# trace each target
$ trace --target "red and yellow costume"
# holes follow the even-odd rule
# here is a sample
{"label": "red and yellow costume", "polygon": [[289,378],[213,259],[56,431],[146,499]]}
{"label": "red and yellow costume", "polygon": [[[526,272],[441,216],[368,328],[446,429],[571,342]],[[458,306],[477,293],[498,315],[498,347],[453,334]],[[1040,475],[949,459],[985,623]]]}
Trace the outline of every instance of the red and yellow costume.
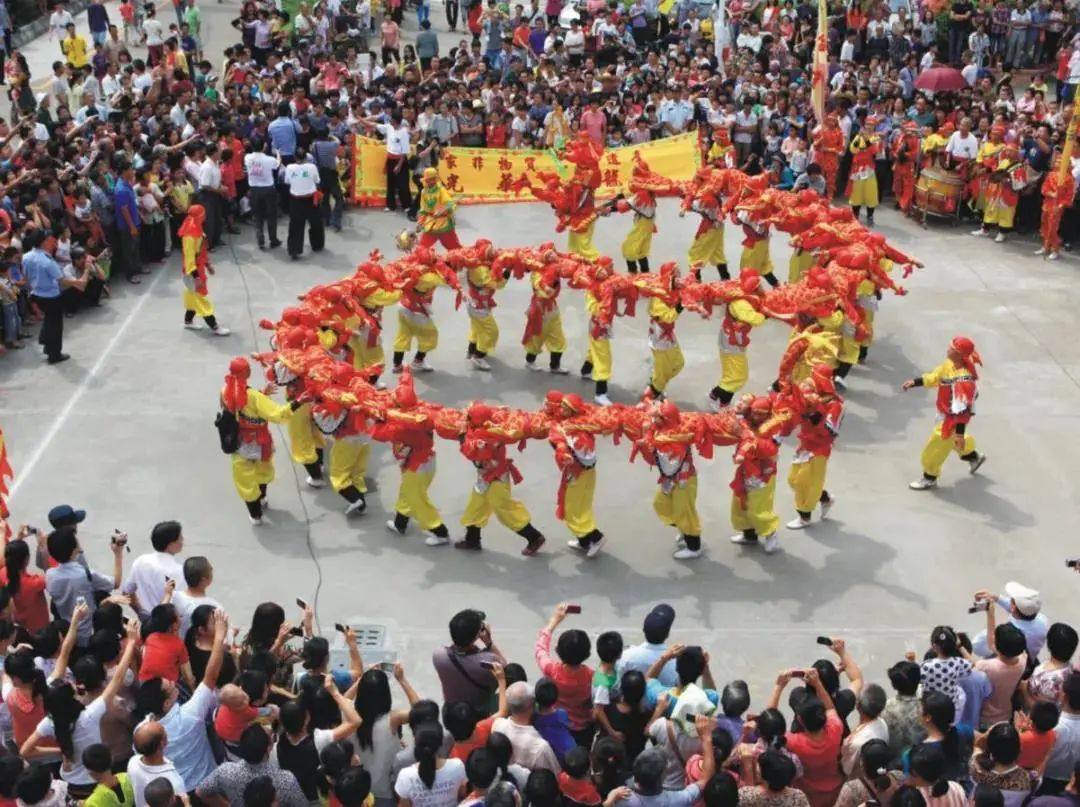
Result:
{"label": "red and yellow costume", "polygon": [[311,418],[322,435],[334,437],[329,454],[328,471],[332,489],[350,503],[346,513],[362,512],[366,508],[365,495],[367,491],[366,474],[371,448],[366,429],[366,419],[361,411],[350,409],[344,402],[325,399],[312,406]]}
{"label": "red and yellow costume", "polygon": [[1020,193],[1026,182],[1026,169],[1015,146],[1006,146],[1001,152],[989,175],[985,196],[985,208],[983,214],[982,231],[995,224],[1001,231],[1010,231],[1013,227]]}
{"label": "red and yellow costume", "polygon": [[421,247],[431,247],[440,242],[447,249],[455,249],[461,246],[455,228],[455,213],[456,203],[439,180],[437,170],[433,168],[426,168],[422,175],[422,186],[417,214],[417,225],[420,233],[418,242]]}
{"label": "red and yellow costume", "polygon": [[382,323],[383,309],[401,300],[402,294],[401,290],[393,288],[376,259],[359,265],[353,279],[352,290],[366,315],[362,318],[353,316],[346,321],[353,333],[348,342],[352,355],[352,365],[356,370],[364,372],[372,381],[377,380],[385,363],[385,355],[381,339],[383,330]]}
{"label": "red and yellow costume", "polygon": [[526,324],[522,339],[527,355],[534,357],[546,349],[554,356],[565,352],[566,344],[558,302],[561,285],[557,266],[549,265],[541,269],[535,269],[530,274],[532,294],[526,316]]}
{"label": "red and yellow costume", "polygon": [[655,224],[657,201],[657,194],[676,195],[681,192],[681,185],[651,171],[640,154],[635,153],[633,167],[628,189],[628,195],[615,201],[615,211],[633,213],[633,224],[622,244],[621,251],[630,272],[649,271],[648,261],[653,235],[658,231]]}
{"label": "red and yellow costume", "polygon": [[985,208],[989,174],[994,170],[1000,157],[1000,153],[1005,147],[1004,139],[1005,129],[1002,125],[995,125],[990,128],[988,137],[979,147],[966,188],[967,198],[972,209],[982,212]]}
{"label": "red and yellow costume", "polygon": [[685,365],[685,360],[675,332],[676,322],[681,311],[680,292],[682,285],[679,278],[677,265],[673,262],[662,265],[658,274],[658,282],[648,287],[641,286],[642,293],[651,297],[648,310],[649,320],[648,341],[652,356],[652,370],[648,392],[652,396],[658,396],[664,393],[668,385],[681,371]]}
{"label": "red and yellow costume", "polygon": [[868,208],[868,216],[872,219],[872,211],[879,203],[878,187],[875,168],[876,156],[880,147],[880,138],[872,131],[877,122],[868,117],[863,130],[855,135],[849,147],[852,157],[852,161],[847,192],[849,204],[855,209],[864,206]]}
{"label": "red and yellow costume", "polygon": [[[432,316],[432,307],[435,289],[453,280],[452,285],[457,286],[457,275],[434,257],[429,249],[418,247],[409,257],[411,262],[401,282],[402,295],[398,311],[398,327],[393,346],[395,354],[402,354],[409,350],[415,340],[418,352],[426,354],[437,348],[439,333]],[[401,366],[395,360],[395,371]]]}
{"label": "red and yellow costume", "polygon": [[774,551],[774,537],[780,521],[774,510],[778,446],[773,436],[779,428],[773,416],[773,404],[769,397],[757,396],[738,408],[744,411],[746,432],[737,444],[734,455],[735,473],[730,486],[732,493],[730,514],[732,526],[739,533],[731,539],[736,543],[752,543],[759,539],[763,540],[767,551]]}
{"label": "red and yellow costume", "polygon": [[505,285],[509,276],[509,271],[497,271],[493,265],[498,253],[489,241],[481,238],[471,247],[457,250],[447,260],[456,271],[463,271],[465,276],[465,301],[469,324],[468,347],[467,355],[480,370],[490,369],[485,357],[496,348],[499,336],[499,327],[492,311],[496,307],[495,293]]}
{"label": "red and yellow costume", "polygon": [[827,466],[833,444],[839,433],[844,411],[844,400],[838,395],[832,379],[832,368],[826,365],[818,365],[812,371],[810,380],[802,384],[800,390],[801,405],[799,414],[798,443],[789,473],[788,482],[794,494],[795,508],[801,518],[788,526],[804,526],[819,503],[823,505],[823,515],[833,501],[825,489]]}
{"label": "red and yellow costume", "polygon": [[1040,234],[1042,241],[1042,248],[1039,254],[1044,253],[1052,258],[1057,256],[1062,246],[1062,241],[1059,231],[1063,210],[1073,204],[1076,188],[1073,174],[1066,172],[1062,181],[1058,168],[1054,167],[1047,175],[1042,185],[1041,191],[1043,202],[1040,225]]}
{"label": "red and yellow costume", "polygon": [[910,211],[914,199],[915,183],[915,171],[918,161],[920,136],[918,125],[913,121],[908,121],[903,124],[901,136],[896,139],[891,150],[893,173],[892,191],[899,207],[905,214]]}
{"label": "red and yellow costume", "polygon": [[212,328],[217,328],[214,319],[214,307],[208,296],[207,274],[210,270],[208,248],[204,233],[205,208],[198,204],[192,204],[178,231],[182,247],[183,303],[185,311],[185,322],[189,323],[197,316],[204,318]]}
{"label": "red and yellow costume", "polygon": [[837,179],[839,168],[840,158],[844,150],[844,136],[835,114],[826,114],[823,126],[817,128],[813,134],[813,160],[821,166],[827,187],[826,198],[831,200],[837,193]]}

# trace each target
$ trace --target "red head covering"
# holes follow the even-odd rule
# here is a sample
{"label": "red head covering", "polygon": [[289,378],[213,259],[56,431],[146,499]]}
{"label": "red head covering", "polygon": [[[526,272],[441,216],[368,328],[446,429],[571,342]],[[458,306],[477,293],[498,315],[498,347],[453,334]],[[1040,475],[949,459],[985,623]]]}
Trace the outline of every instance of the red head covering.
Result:
{"label": "red head covering", "polygon": [[205,208],[199,204],[192,204],[188,210],[187,216],[182,223],[177,232],[182,237],[189,237],[200,238],[204,237],[203,225],[206,213]]}
{"label": "red head covering", "polygon": [[222,399],[226,409],[238,413],[247,403],[247,393],[248,387],[247,382],[251,374],[251,367],[249,361],[243,357],[237,357],[230,360],[229,371],[225,378],[225,385],[222,395]]}
{"label": "red head covering", "polygon": [[970,338],[962,336],[956,336],[952,341],[950,347],[954,351],[961,357],[961,362],[965,368],[969,370],[974,377],[978,377],[976,366],[982,364],[981,359],[975,347],[974,343]]}
{"label": "red head covering", "polygon": [[772,407],[772,401],[766,396],[755,396],[751,404],[750,409],[752,413],[763,414],[770,414]]}
{"label": "red head covering", "polygon": [[747,268],[741,271],[739,278],[739,285],[741,290],[745,293],[749,294],[755,292],[760,288],[761,280],[760,274],[755,269]]}
{"label": "red head covering", "polygon": [[476,401],[471,404],[467,411],[467,418],[470,425],[478,427],[486,423],[491,419],[494,410],[488,405],[482,402]]}
{"label": "red head covering", "polygon": [[564,408],[572,414],[582,414],[585,410],[585,405],[581,396],[575,393],[571,393],[563,396],[561,403]]}
{"label": "red head covering", "polygon": [[414,387],[412,374],[410,368],[405,367],[398,383],[394,390],[394,400],[399,409],[411,409],[417,406],[418,400]]}
{"label": "red head covering", "polygon": [[661,423],[666,426],[674,426],[678,424],[680,419],[680,412],[676,404],[669,400],[665,400],[659,405],[658,413]]}
{"label": "red head covering", "polygon": [[836,395],[836,390],[833,378],[833,370],[826,364],[818,364],[813,367],[810,379],[815,389],[820,393],[832,395]]}

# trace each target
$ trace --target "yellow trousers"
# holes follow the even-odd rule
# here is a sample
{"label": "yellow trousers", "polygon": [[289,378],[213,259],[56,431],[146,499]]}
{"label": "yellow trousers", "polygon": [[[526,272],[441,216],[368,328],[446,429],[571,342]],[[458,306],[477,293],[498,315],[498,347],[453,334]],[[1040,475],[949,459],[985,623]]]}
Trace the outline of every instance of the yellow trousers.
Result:
{"label": "yellow trousers", "polygon": [[854,365],[858,363],[859,353],[859,344],[853,336],[841,335],[840,348],[837,361]]}
{"label": "yellow trousers", "polygon": [[875,208],[879,202],[878,186],[876,176],[872,174],[864,179],[852,179],[852,189],[849,204],[853,206],[865,206],[869,208]]}
{"label": "yellow trousers", "polygon": [[403,516],[414,519],[422,529],[430,531],[444,523],[440,514],[427,493],[434,477],[434,471],[402,471],[398,495],[395,505],[395,511]]}
{"label": "yellow trousers", "polygon": [[775,532],[779,525],[779,517],[774,513],[775,475],[765,486],[748,492],[746,499],[746,508],[742,507],[738,499],[733,492],[731,504],[731,522],[735,530],[742,531],[750,529],[755,530],[759,537],[763,538]]}
{"label": "yellow trousers", "polygon": [[720,352],[722,374],[718,386],[724,391],[733,393],[739,390],[748,381],[748,358],[745,352],[741,353]]}
{"label": "yellow trousers", "polygon": [[482,318],[469,315],[469,342],[475,345],[477,351],[487,354],[493,351],[497,344],[499,336],[499,328],[494,316],[490,313]]}
{"label": "yellow trousers", "polygon": [[740,259],[740,270],[746,268],[753,268],[762,275],[773,273],[774,269],[769,250],[769,238],[764,238],[755,241],[754,245],[750,247],[743,247]]}
{"label": "yellow trousers", "polygon": [[652,377],[650,383],[654,389],[660,392],[664,392],[667,386],[681,371],[685,365],[684,357],[679,344],[663,350],[652,349],[653,360]]}
{"label": "yellow trousers", "polygon": [[697,486],[697,476],[692,476],[683,487],[676,484],[668,494],[659,486],[653,500],[653,508],[660,521],[666,525],[676,527],[683,536],[701,536],[701,524],[696,508]]}
{"label": "yellow trousers", "polygon": [[703,234],[695,237],[688,252],[688,261],[691,266],[707,264],[726,264],[724,241],[724,227],[717,227],[709,230]]}
{"label": "yellow trousers", "polygon": [[1006,205],[996,198],[988,201],[983,218],[983,226],[997,224],[1000,228],[1008,230],[1013,228],[1016,211],[1016,205]]}
{"label": "yellow trousers", "polygon": [[274,480],[275,474],[272,460],[248,460],[236,455],[232,455],[232,475],[235,487],[241,499],[246,502],[253,502],[261,499],[260,485],[267,485]]}
{"label": "yellow trousers", "polygon": [[579,233],[570,230],[568,237],[568,251],[581,257],[587,260],[593,261],[600,257],[600,253],[595,247],[592,242],[593,235],[595,224],[595,220],[583,231]]}
{"label": "yellow trousers", "polygon": [[183,294],[183,303],[185,311],[194,311],[197,316],[205,318],[214,315],[214,307],[208,296],[198,294],[185,288]]}
{"label": "yellow trousers", "polygon": [[526,352],[535,355],[540,353],[545,349],[553,353],[564,353],[566,348],[566,340],[561,321],[561,314],[556,314],[544,322],[540,334],[532,337],[524,344]]}
{"label": "yellow trousers", "polygon": [[824,456],[814,456],[805,462],[793,463],[790,468],[788,479],[788,483],[794,493],[795,507],[797,511],[804,513],[812,512],[819,503],[822,493],[825,488],[828,458]]}
{"label": "yellow trousers", "polygon": [[297,409],[286,422],[286,426],[289,439],[291,456],[294,462],[301,465],[306,465],[316,462],[318,458],[317,449],[325,448],[325,439],[315,426],[312,419],[310,404],[305,403]]}
{"label": "yellow trousers", "polygon": [[651,219],[638,218],[634,222],[628,234],[624,240],[621,249],[623,258],[628,261],[637,261],[643,258],[648,258],[651,251],[651,242],[653,237],[654,223]]}
{"label": "yellow trousers", "polygon": [[343,440],[334,440],[329,453],[329,478],[334,491],[339,492],[351,486],[363,493],[368,492],[365,477],[371,450],[370,444]]}
{"label": "yellow trousers", "polygon": [[393,345],[394,352],[405,352],[409,350],[414,339],[416,342],[418,351],[427,353],[437,349],[439,333],[433,321],[423,324],[419,324],[407,318],[399,310],[398,315],[398,328]]}
{"label": "yellow trousers", "polygon": [[613,359],[610,339],[595,339],[590,336],[588,342],[588,360],[593,366],[592,375],[593,381],[605,381],[610,379],[612,373]]}
{"label": "yellow trousers", "polygon": [[964,434],[964,445],[962,450],[957,449],[954,442],[955,434],[947,438],[942,437],[942,423],[937,423],[922,452],[921,461],[924,474],[936,478],[940,475],[944,463],[950,452],[955,451],[958,456],[966,455],[976,450],[976,441],[970,434]]}
{"label": "yellow trousers", "polygon": [[793,252],[789,262],[789,272],[788,283],[796,283],[814,264],[814,256],[811,251],[795,249]]}
{"label": "yellow trousers", "polygon": [[381,340],[373,347],[367,347],[367,338],[366,334],[360,337],[354,337],[348,342],[353,354],[353,366],[355,370],[359,371],[385,363],[385,356]]}
{"label": "yellow trousers", "polygon": [[531,517],[525,506],[513,497],[509,483],[502,480],[495,480],[482,494],[473,487],[461,519],[461,524],[466,527],[474,526],[480,528],[484,528],[493,514],[499,522],[512,531],[517,532],[530,523]]}
{"label": "yellow trousers", "polygon": [[593,512],[593,504],[596,482],[596,473],[595,468],[589,468],[581,472],[579,476],[569,482],[566,487],[564,505],[564,522],[569,530],[574,536],[579,538],[598,529]]}

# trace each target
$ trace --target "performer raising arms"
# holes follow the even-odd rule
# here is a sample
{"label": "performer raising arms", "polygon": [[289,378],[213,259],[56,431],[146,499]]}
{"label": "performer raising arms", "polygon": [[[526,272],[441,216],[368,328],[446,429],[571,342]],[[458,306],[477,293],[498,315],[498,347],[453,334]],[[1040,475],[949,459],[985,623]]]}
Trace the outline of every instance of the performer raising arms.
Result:
{"label": "performer raising arms", "polygon": [[194,321],[196,316],[203,317],[214,336],[225,336],[231,333],[229,329],[218,324],[215,315],[214,307],[208,296],[207,274],[214,274],[209,259],[208,247],[204,233],[205,209],[202,205],[194,204],[189,207],[187,215],[177,232],[181,238],[183,259],[182,266],[184,291],[183,302],[185,311],[184,327],[191,330],[198,330],[202,327]]}
{"label": "performer raising arms", "polygon": [[939,419],[922,453],[923,477],[910,483],[909,487],[914,490],[926,490],[935,488],[944,462],[951,451],[955,451],[961,459],[968,463],[970,474],[975,474],[986,460],[986,455],[977,451],[974,438],[966,431],[974,412],[978,375],[976,367],[982,363],[973,341],[966,337],[956,336],[947,350],[945,361],[929,372],[904,382],[901,389],[909,390],[915,387],[938,387],[936,403]]}

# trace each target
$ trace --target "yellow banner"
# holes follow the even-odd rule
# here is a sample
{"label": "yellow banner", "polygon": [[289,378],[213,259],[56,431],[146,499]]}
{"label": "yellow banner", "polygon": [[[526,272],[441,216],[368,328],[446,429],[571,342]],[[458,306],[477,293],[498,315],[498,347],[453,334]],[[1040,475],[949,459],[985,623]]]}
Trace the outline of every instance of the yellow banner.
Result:
{"label": "yellow banner", "polygon": [[[553,151],[452,147],[444,150],[438,166],[440,177],[449,192],[462,204],[472,204],[535,200],[527,190],[517,195],[509,187],[524,173],[531,174],[536,171],[556,172],[568,177],[573,166],[560,162]],[[696,132],[635,145],[606,150],[601,160],[602,183],[598,196],[611,195],[627,186],[631,174],[634,154],[639,153],[653,171],[675,180],[690,180],[699,167],[701,158]],[[366,206],[382,205],[385,201],[385,146],[379,140],[357,137],[354,149],[354,177],[353,202]]]}

